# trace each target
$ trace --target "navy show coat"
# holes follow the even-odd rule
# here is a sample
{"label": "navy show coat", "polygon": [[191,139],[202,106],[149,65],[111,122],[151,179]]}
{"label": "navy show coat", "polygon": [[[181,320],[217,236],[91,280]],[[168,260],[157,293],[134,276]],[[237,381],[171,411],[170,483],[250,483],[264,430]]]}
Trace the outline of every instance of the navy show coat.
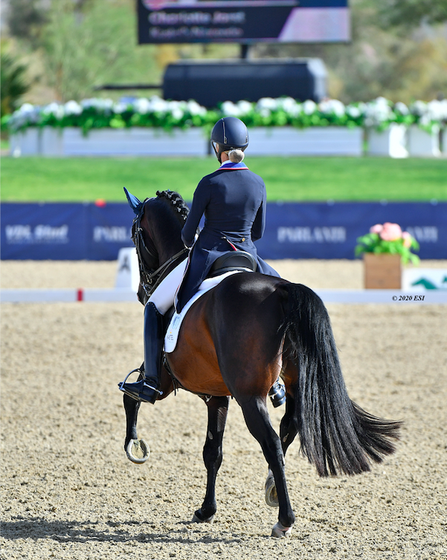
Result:
{"label": "navy show coat", "polygon": [[[224,252],[233,250],[232,245],[239,250],[247,251],[257,259],[259,272],[270,275],[279,276],[276,271],[258,256],[254,241],[262,237],[265,227],[266,203],[266,189],[262,178],[252,172],[242,163],[225,162],[217,171],[204,177],[199,183],[194,194],[191,210],[182,231],[182,240],[188,247],[192,247],[186,272],[176,297],[176,309],[178,313],[194,294],[207,275],[214,261]],[[205,224],[194,244],[196,231],[203,213],[205,217]]]}

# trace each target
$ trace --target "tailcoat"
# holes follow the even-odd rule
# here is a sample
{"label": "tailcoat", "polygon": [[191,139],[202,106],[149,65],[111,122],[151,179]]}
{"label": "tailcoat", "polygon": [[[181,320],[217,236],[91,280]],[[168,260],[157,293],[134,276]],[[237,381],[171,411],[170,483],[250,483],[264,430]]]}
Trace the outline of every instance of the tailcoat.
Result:
{"label": "tailcoat", "polygon": [[[178,313],[195,293],[202,282],[206,278],[213,263],[222,253],[236,249],[248,252],[256,258],[259,272],[270,275],[279,276],[277,272],[258,256],[254,242],[262,237],[265,228],[266,206],[266,189],[262,178],[251,171],[242,163],[234,163],[227,161],[216,171],[204,177],[195,190],[191,209],[182,231],[182,239],[186,246],[192,247],[184,278],[176,296],[176,309]],[[203,214],[205,218],[204,226],[195,241],[195,235]]]}

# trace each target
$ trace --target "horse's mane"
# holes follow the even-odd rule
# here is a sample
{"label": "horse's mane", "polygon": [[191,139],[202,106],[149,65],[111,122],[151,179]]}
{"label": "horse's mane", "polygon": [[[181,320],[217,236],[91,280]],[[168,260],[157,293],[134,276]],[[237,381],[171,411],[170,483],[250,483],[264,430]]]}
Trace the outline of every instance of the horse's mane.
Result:
{"label": "horse's mane", "polygon": [[161,200],[166,200],[174,211],[175,211],[176,215],[183,226],[185,222],[189,212],[189,208],[188,207],[179,193],[169,190],[165,191],[157,191],[156,194],[157,198]]}

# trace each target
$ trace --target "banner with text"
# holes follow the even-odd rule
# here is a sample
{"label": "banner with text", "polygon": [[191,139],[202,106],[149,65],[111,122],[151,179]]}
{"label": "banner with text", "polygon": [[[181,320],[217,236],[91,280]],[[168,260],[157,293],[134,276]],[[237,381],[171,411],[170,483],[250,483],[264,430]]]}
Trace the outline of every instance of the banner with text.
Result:
{"label": "banner with text", "polygon": [[241,43],[260,42],[345,42],[350,40],[350,13],[347,0],[138,0],[137,5],[138,29],[138,43],[143,44],[152,43],[237,42]]}
{"label": "banner with text", "polygon": [[[419,256],[423,259],[447,259],[447,203],[355,203],[336,202],[332,203],[267,203],[267,226],[263,238],[256,243],[260,255],[266,259],[353,259],[357,238],[368,232],[370,227],[376,223],[393,222],[410,232],[420,243]],[[120,248],[133,246],[130,235],[133,212],[126,203],[109,203],[99,207],[93,203],[1,203],[1,258],[5,260],[116,260]]]}

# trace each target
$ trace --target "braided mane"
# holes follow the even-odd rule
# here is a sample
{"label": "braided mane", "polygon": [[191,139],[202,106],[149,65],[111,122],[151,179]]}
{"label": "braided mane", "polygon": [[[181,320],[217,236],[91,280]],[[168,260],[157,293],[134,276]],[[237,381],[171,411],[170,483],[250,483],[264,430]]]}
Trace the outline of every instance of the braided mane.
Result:
{"label": "braided mane", "polygon": [[189,211],[188,207],[179,193],[169,190],[164,191],[157,191],[156,194],[157,198],[164,199],[168,202],[175,212],[181,223],[184,224],[187,218]]}

